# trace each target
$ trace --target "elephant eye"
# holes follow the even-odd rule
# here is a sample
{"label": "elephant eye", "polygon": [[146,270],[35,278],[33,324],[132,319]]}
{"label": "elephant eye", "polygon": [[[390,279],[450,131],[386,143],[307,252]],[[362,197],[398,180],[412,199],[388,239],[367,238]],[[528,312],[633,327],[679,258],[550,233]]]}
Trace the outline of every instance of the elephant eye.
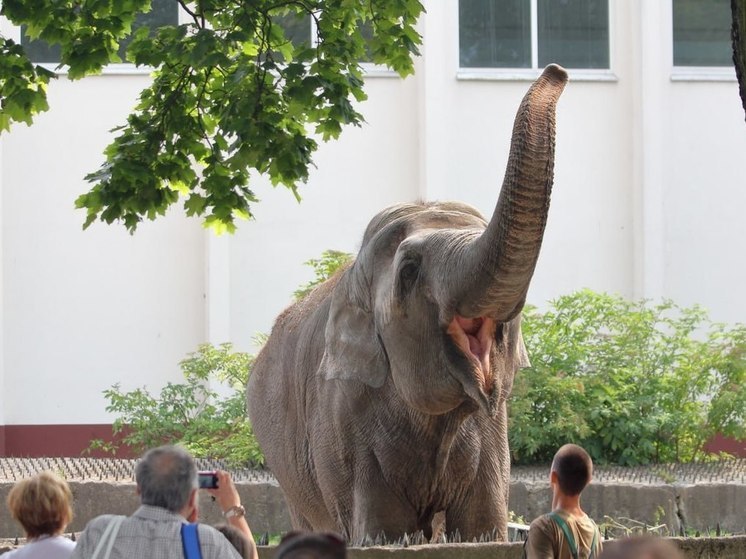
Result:
{"label": "elephant eye", "polygon": [[397,292],[400,299],[404,298],[413,288],[419,276],[419,266],[414,262],[407,262],[400,267]]}

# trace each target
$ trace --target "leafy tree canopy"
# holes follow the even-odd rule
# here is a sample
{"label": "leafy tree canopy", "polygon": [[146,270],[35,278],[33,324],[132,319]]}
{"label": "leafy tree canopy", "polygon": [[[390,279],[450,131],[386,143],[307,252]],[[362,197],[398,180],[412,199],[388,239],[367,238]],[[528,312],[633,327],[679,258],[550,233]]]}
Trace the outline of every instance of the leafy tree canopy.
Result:
{"label": "leafy tree canopy", "polygon": [[[1,13],[16,25],[24,25],[27,35],[61,47],[61,63],[72,80],[100,72],[107,63],[121,61],[117,50],[127,38],[126,61],[154,69],[152,84],[141,92],[138,103],[105,151],[105,164],[85,177],[93,187],[77,199],[76,206],[87,211],[84,228],[99,219],[108,223],[121,220],[131,233],[143,218],[155,219],[181,198],[188,215],[204,216],[204,224],[220,231],[233,231],[235,217],[248,218],[256,198],[248,184],[251,169],[268,175],[274,185],[283,184],[298,197],[297,184],[306,180],[318,138],[337,138],[345,124],[361,125],[363,118],[352,103],[365,99],[360,61],[364,58],[388,66],[403,76],[413,73],[413,59],[422,40],[414,26],[424,6],[417,0],[199,0],[192,2],[177,0],[190,21],[177,26],[163,26],[154,31],[144,26],[132,31],[136,16],[151,9],[151,0],[3,0]],[[0,133],[14,121],[30,124],[35,114],[47,110],[46,86],[55,75],[30,61],[22,45],[0,35]],[[290,40],[282,21],[310,17],[314,21],[315,40]]]}

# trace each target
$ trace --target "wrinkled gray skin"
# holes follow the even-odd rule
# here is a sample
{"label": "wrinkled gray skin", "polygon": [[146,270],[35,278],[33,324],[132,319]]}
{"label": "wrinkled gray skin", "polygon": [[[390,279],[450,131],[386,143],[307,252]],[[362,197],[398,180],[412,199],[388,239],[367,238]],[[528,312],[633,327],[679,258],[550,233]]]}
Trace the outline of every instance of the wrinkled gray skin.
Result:
{"label": "wrinkled gray skin", "polygon": [[383,533],[389,540],[421,529],[429,538],[433,514],[445,510],[446,530],[470,540],[494,529],[505,539],[510,465],[506,405],[516,371],[528,364],[520,329],[520,315],[541,246],[553,177],[555,105],[568,77],[561,67],[550,65],[527,93],[516,116],[506,176],[496,208],[489,223],[473,208],[459,202],[404,204],[383,210],[369,223],[356,261],[278,317],[268,342],[256,360],[248,388],[249,416],[267,461],[283,489],[295,528],[338,531],[354,542]]}

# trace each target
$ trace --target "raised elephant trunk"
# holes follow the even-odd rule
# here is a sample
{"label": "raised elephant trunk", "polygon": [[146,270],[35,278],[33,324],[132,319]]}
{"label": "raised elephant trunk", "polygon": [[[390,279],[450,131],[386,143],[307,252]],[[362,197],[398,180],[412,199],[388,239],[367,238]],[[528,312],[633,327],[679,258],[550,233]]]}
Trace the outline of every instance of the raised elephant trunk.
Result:
{"label": "raised elephant trunk", "polygon": [[486,230],[467,250],[458,287],[453,291],[457,314],[464,318],[488,317],[498,322],[506,322],[515,317],[522,309],[539,254],[548,213],[553,180],[556,103],[568,79],[565,69],[553,64],[548,66],[526,94],[517,112],[513,130],[510,153],[502,189],[492,217]]}

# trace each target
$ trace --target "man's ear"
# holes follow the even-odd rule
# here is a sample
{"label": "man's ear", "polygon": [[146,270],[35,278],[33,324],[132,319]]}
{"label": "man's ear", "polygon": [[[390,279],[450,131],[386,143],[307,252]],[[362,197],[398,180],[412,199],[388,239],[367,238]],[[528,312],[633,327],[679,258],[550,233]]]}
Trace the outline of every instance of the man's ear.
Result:
{"label": "man's ear", "polygon": [[551,472],[550,470],[550,483],[553,484],[558,484],[559,482],[558,475],[556,471],[552,470]]}
{"label": "man's ear", "polygon": [[140,484],[136,485],[136,495],[139,497],[141,494],[141,490],[139,485]]}
{"label": "man's ear", "polygon": [[188,522],[192,523],[197,522],[198,518],[199,490],[197,489],[192,489],[190,493],[189,499],[186,507],[186,514],[185,516]]}

